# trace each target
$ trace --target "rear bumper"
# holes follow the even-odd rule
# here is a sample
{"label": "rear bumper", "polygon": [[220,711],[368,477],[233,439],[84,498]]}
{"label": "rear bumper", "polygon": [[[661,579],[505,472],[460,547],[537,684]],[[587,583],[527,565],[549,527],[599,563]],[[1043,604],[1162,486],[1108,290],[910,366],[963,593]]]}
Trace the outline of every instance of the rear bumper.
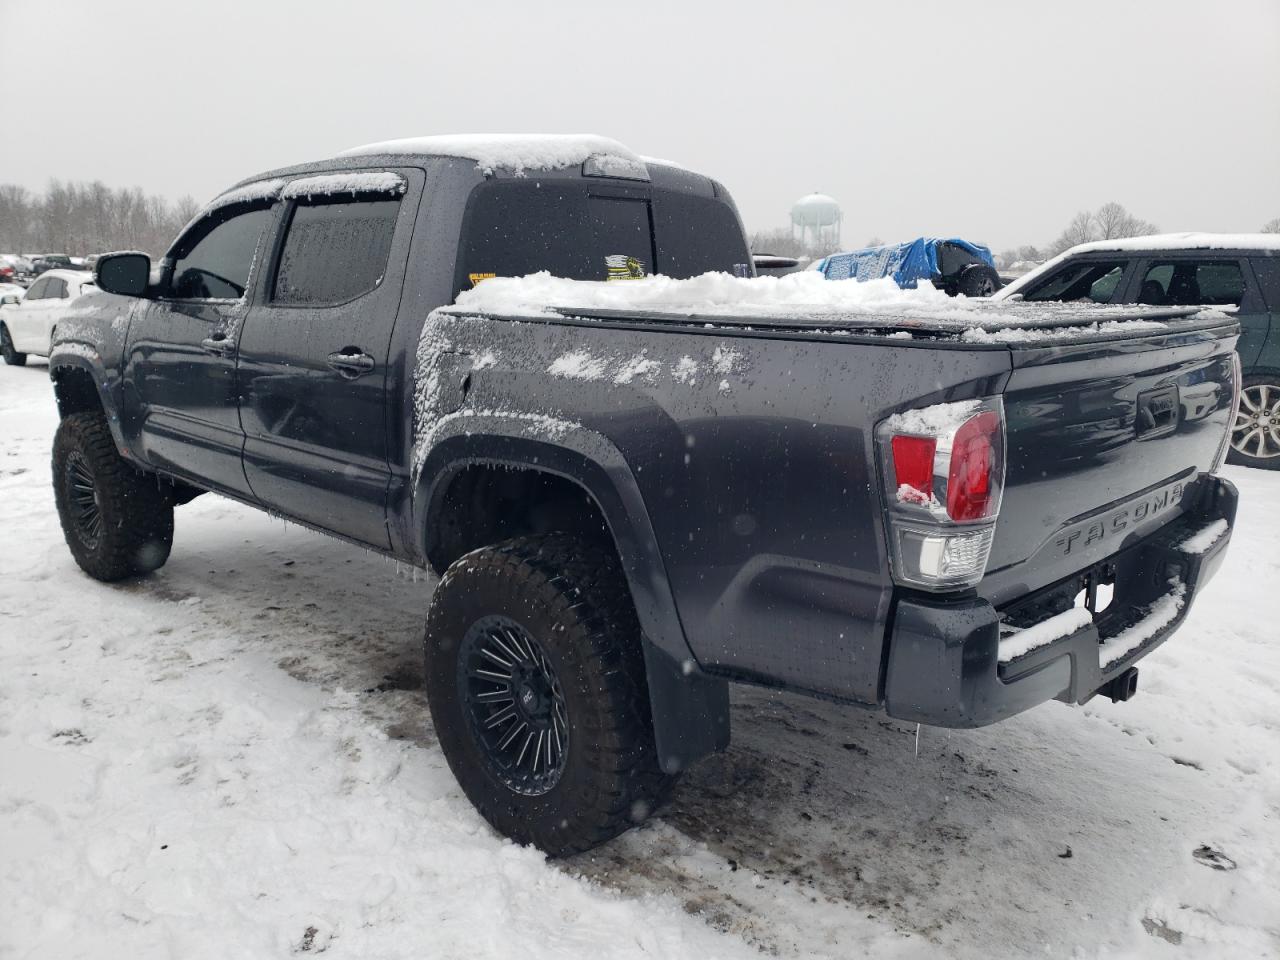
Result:
{"label": "rear bumper", "polygon": [[[1115,573],[1115,599],[1093,622],[1007,662],[1000,659],[1000,625],[1003,614],[981,597],[950,601],[914,596],[898,600],[894,614],[885,684],[886,711],[896,718],[945,727],[977,727],[995,722],[1051,699],[1081,704],[1170,637],[1183,622],[1197,593],[1218,570],[1231,535],[1239,495],[1233,485],[1218,476],[1203,476],[1186,495],[1194,501],[1182,515],[1152,535],[1126,546],[1105,562]],[[1185,541],[1218,520],[1226,520],[1226,530],[1200,553],[1184,548]],[[1074,589],[1078,575],[1009,606],[1014,607],[1042,596],[1059,598]]]}

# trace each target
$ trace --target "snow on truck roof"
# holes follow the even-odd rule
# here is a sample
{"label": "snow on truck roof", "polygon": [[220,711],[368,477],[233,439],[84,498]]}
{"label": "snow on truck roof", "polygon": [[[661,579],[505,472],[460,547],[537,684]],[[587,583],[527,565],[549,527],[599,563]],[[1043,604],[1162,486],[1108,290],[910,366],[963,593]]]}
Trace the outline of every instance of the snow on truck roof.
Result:
{"label": "snow on truck roof", "polygon": [[830,281],[817,272],[808,271],[776,277],[738,278],[725,273],[709,273],[686,280],[660,276],[618,281],[581,281],[558,278],[544,272],[518,278],[494,277],[461,294],[445,313],[554,319],[570,315],[602,319],[616,316],[694,320],[712,325],[772,327],[780,324],[836,334],[863,333],[909,339],[915,330],[924,335],[946,334],[973,343],[1019,343],[1105,334],[1119,335],[1166,329],[1169,322],[1199,314],[1205,319],[1225,319],[1222,315],[1194,308],[1144,308],[1064,304],[995,304],[989,299],[954,298],[926,283],[913,290],[899,288],[891,278],[860,282],[856,280]]}
{"label": "snow on truck roof", "polygon": [[581,164],[593,157],[613,159],[628,164],[644,166],[645,160],[617,141],[594,134],[460,134],[415,137],[373,143],[343,151],[338,157],[350,157],[401,154],[454,157],[473,160],[484,174],[489,174],[500,168],[509,169],[518,174],[531,170],[556,170]]}
{"label": "snow on truck roof", "polygon": [[1072,257],[1084,254],[1100,252],[1165,252],[1201,250],[1248,250],[1280,252],[1280,234],[1259,233],[1223,234],[1196,232],[1180,232],[1127,238],[1120,238],[1088,242],[1072,247],[1010,283],[995,294],[993,300],[1004,300],[1024,290],[1027,286]]}

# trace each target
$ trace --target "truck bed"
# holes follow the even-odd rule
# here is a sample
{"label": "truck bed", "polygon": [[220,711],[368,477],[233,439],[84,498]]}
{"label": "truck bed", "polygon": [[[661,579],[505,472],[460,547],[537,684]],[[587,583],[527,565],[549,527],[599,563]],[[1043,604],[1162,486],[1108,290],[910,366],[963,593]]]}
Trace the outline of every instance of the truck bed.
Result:
{"label": "truck bed", "polygon": [[[973,303],[897,311],[721,307],[630,309],[566,299],[529,307],[504,296],[476,297],[435,313],[450,349],[493,354],[497,362],[473,376],[477,395],[493,384],[484,408],[531,411],[606,437],[633,472],[652,517],[685,632],[700,664],[711,670],[864,702],[882,699],[888,631],[897,601],[911,592],[890,582],[885,566],[885,530],[874,426],[896,413],[938,403],[997,396],[1003,400],[1008,458],[1003,502],[984,579],[975,593],[996,610],[1096,565],[1176,519],[1191,507],[1222,450],[1232,399],[1235,320],[1213,310]],[[1163,404],[1156,429],[1141,429],[1138,420],[1152,396]],[[618,376],[628,362],[641,357],[658,372],[651,378]],[[735,358],[728,376],[713,375],[716,352]],[[596,284],[581,297],[630,297]],[[680,378],[681,361],[699,375]]]}

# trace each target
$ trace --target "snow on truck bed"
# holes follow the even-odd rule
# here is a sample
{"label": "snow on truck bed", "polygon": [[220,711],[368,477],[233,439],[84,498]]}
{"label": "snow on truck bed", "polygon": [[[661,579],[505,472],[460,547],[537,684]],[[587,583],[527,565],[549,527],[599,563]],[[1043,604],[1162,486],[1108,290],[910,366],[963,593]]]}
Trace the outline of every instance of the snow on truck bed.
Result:
{"label": "snow on truck bed", "polygon": [[522,317],[606,316],[613,312],[655,318],[700,320],[713,325],[783,325],[819,329],[826,333],[870,333],[905,338],[919,332],[928,335],[944,334],[977,343],[1018,343],[1104,334],[1124,334],[1165,329],[1169,321],[1194,316],[1210,319],[1218,314],[1192,308],[1144,308],[1065,304],[996,303],[985,299],[953,298],[927,284],[913,290],[900,289],[891,279],[832,281],[815,272],[806,271],[778,277],[737,278],[726,273],[709,273],[685,280],[659,276],[611,282],[566,280],[544,272],[518,278],[492,277],[460,295],[448,312]]}

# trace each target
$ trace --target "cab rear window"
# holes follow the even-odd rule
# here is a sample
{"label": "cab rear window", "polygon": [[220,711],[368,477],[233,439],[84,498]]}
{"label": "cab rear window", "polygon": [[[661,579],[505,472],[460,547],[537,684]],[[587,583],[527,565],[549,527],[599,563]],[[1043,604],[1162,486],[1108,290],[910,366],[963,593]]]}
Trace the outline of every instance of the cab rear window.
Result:
{"label": "cab rear window", "polygon": [[735,263],[749,262],[742,233],[732,209],[721,202],[663,191],[634,189],[613,190],[578,181],[530,180],[518,182],[489,182],[478,187],[472,195],[463,225],[455,292],[462,291],[491,276],[520,276],[545,270],[555,276],[580,280],[625,279],[659,273],[675,277],[690,277],[712,270],[732,271]]}

